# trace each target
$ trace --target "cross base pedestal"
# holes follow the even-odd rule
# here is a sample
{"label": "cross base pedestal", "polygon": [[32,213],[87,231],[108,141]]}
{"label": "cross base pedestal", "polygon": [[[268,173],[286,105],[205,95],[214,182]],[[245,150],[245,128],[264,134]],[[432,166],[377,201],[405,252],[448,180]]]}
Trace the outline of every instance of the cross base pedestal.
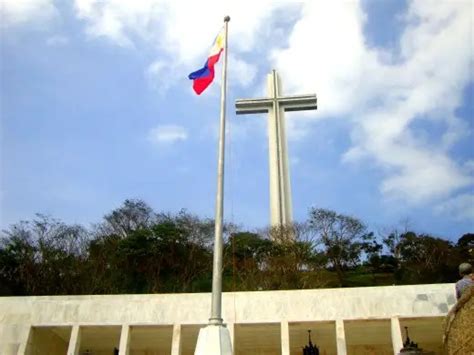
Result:
{"label": "cross base pedestal", "polygon": [[229,330],[223,325],[208,325],[205,327],[200,329],[196,349],[194,355],[232,355],[232,348]]}

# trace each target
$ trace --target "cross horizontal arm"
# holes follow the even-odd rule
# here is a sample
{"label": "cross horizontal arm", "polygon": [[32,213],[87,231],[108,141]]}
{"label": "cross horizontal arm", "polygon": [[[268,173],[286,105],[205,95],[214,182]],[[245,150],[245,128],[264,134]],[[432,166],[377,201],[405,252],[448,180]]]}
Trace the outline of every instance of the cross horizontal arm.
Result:
{"label": "cross horizontal arm", "polygon": [[278,100],[281,106],[283,106],[285,111],[296,111],[309,110],[313,110],[317,109],[317,99],[316,95],[296,95],[294,96],[287,96],[279,98]]}
{"label": "cross horizontal arm", "polygon": [[246,114],[263,113],[267,113],[270,108],[271,108],[273,104],[273,100],[264,98],[259,99],[244,99],[236,100],[235,106],[237,114]]}

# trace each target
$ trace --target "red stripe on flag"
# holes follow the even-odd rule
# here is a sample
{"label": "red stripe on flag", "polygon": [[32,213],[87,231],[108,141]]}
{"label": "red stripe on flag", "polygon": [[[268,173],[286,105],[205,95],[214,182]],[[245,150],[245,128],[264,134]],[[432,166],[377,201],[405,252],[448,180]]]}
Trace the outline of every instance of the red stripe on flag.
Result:
{"label": "red stripe on flag", "polygon": [[208,58],[207,65],[209,72],[208,76],[195,79],[194,78],[193,84],[193,88],[196,93],[196,94],[200,95],[212,82],[214,80],[215,74],[214,66],[218,61],[223,50],[224,49],[220,49],[219,53],[216,54]]}

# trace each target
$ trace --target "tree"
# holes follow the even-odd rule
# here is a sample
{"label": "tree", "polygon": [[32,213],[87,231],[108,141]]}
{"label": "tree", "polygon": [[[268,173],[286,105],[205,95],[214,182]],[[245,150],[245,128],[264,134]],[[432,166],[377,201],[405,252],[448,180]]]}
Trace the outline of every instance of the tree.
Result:
{"label": "tree", "polygon": [[472,233],[467,233],[460,237],[458,241],[456,246],[460,254],[460,258],[461,258],[463,262],[469,262],[474,263],[474,234]]}
{"label": "tree", "polygon": [[29,295],[29,290],[28,283],[35,280],[31,276],[35,266],[35,256],[36,250],[32,243],[30,234],[25,230],[24,225],[27,222],[21,222],[11,227],[9,231],[4,231],[5,235],[0,246],[0,295]]}
{"label": "tree", "polygon": [[395,263],[396,270],[400,267],[401,259],[401,253],[400,249],[402,236],[410,231],[411,222],[408,217],[400,221],[400,225],[397,227],[393,227],[389,229],[386,229],[381,232],[382,240],[383,243],[387,248],[390,254],[388,256],[392,257]]}
{"label": "tree", "polygon": [[7,282],[15,287],[20,287],[27,294],[76,294],[82,292],[82,278],[87,275],[82,271],[84,266],[85,254],[89,233],[80,225],[68,225],[60,221],[47,216],[38,214],[35,219],[29,222],[21,222],[12,226],[4,232],[5,236],[1,253],[1,263],[2,277],[7,279]]}
{"label": "tree", "polygon": [[344,281],[344,271],[348,268],[355,265],[359,261],[364,246],[373,235],[367,233],[367,228],[361,221],[353,217],[340,214],[330,210],[324,209],[313,208],[310,210],[309,223],[310,227],[314,230],[325,249],[326,256],[337,274],[339,285],[343,287]]}
{"label": "tree", "polygon": [[118,253],[118,246],[122,238],[114,234],[109,235],[96,235],[90,242],[88,246],[86,266],[86,270],[88,277],[84,286],[87,294],[115,294],[124,293],[129,291],[122,287],[124,278],[120,268],[122,262]]}
{"label": "tree", "polygon": [[322,287],[320,273],[321,269],[320,254],[316,251],[314,241],[311,237],[310,231],[305,224],[294,224],[289,226],[271,227],[258,233],[250,232],[240,232],[232,234],[225,248],[226,271],[232,269],[233,289],[245,290],[300,289]]}
{"label": "tree", "polygon": [[[182,262],[182,269],[178,276],[182,285],[180,291],[184,292],[199,291],[211,291],[212,259],[212,250],[214,238],[214,220],[210,219],[201,219],[196,215],[189,213],[185,210],[181,210],[173,219],[175,224],[183,231],[184,238],[185,251]],[[224,224],[224,231],[229,227]]]}
{"label": "tree", "polygon": [[147,228],[138,229],[129,233],[129,236],[118,238],[115,258],[117,271],[121,277],[118,281],[121,289],[134,293],[155,292],[174,292],[207,291],[202,289],[198,280],[205,278],[210,278],[210,273],[212,266],[212,257],[208,246],[211,232],[210,221],[201,221],[195,216],[186,213],[182,211],[177,216],[167,215],[160,215],[156,223]]}
{"label": "tree", "polygon": [[400,259],[401,265],[398,272],[395,275],[397,282],[405,284],[426,283],[451,282],[457,278],[457,266],[459,263],[459,254],[450,241],[424,234],[417,235],[415,232],[408,232],[401,235],[399,245],[397,246],[400,251]]}
{"label": "tree", "polygon": [[273,242],[270,255],[266,263],[267,269],[265,280],[266,289],[295,289],[314,288],[321,287],[320,271],[316,266],[316,258],[313,252],[313,246],[310,242],[298,240],[293,234],[294,240],[290,240],[286,238],[281,242]]}
{"label": "tree", "polygon": [[237,232],[230,235],[224,249],[224,259],[226,274],[232,274],[232,290],[256,290],[264,288],[263,281],[265,264],[268,260],[271,251],[272,245],[271,241],[256,233],[250,232]]}
{"label": "tree", "polygon": [[110,213],[104,216],[104,222],[98,226],[98,233],[105,235],[109,235],[114,234],[121,237],[126,237],[136,230],[148,228],[155,223],[156,216],[151,207],[141,200],[128,199],[124,201],[122,206],[114,210]]}
{"label": "tree", "polygon": [[[19,222],[2,231],[0,238],[0,295],[110,294],[156,292],[208,292],[211,288],[213,242],[215,225],[213,219],[203,219],[184,210],[177,213],[156,213],[142,200],[125,200],[120,207],[105,215],[104,220],[91,231],[78,224],[68,224],[48,216],[38,214],[32,220]],[[254,232],[241,232],[237,226],[228,223],[224,225],[224,290],[262,290],[316,288],[332,282],[334,269],[339,285],[393,283],[391,272],[398,283],[453,282],[457,277],[457,266],[464,261],[473,261],[474,233],[464,234],[455,245],[449,241],[426,234],[417,235],[407,228],[402,232],[393,230],[382,240],[391,255],[382,255],[382,246],[359,219],[324,209],[311,209],[308,222],[270,228]]]}

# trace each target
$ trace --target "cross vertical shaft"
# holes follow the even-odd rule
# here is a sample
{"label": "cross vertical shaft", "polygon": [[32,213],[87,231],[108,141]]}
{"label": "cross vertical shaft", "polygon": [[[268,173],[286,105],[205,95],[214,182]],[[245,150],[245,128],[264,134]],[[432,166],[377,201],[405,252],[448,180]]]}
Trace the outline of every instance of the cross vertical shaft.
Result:
{"label": "cross vertical shaft", "polygon": [[270,206],[271,226],[278,226],[287,225],[292,223],[292,207],[290,177],[288,162],[288,153],[286,135],[286,123],[284,117],[284,108],[277,102],[281,92],[281,81],[279,76],[274,69],[267,77],[267,85],[268,93],[272,101],[272,106],[269,111],[268,120],[269,154]]}
{"label": "cross vertical shaft", "polygon": [[256,99],[242,99],[236,101],[236,114],[268,113],[269,164],[270,216],[270,222],[272,227],[280,227],[292,224],[292,202],[288,154],[284,113],[286,111],[312,110],[317,108],[317,102],[316,95],[282,96],[282,87],[280,78],[277,71],[273,70],[267,77],[267,83],[268,97]]}

